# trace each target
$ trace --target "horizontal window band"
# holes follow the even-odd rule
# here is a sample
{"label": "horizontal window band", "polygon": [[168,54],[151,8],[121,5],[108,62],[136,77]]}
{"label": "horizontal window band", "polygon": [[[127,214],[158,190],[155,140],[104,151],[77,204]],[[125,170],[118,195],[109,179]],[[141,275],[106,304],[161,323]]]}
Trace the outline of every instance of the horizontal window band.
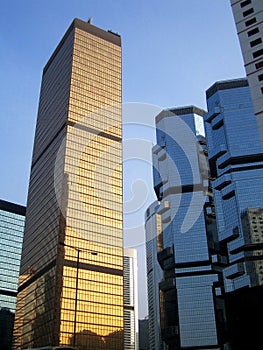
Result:
{"label": "horizontal window band", "polygon": [[55,258],[53,261],[52,261],[42,269],[37,272],[30,278],[24,283],[20,286],[18,288],[18,293],[25,289],[27,287],[32,283],[36,281],[36,280],[47,272],[55,266],[57,261]]}
{"label": "horizontal window band", "polygon": [[223,200],[227,200],[233,198],[235,195],[235,191],[233,190],[223,196],[222,197]]}
{"label": "horizontal window band", "polygon": [[[174,266],[176,269],[181,268],[192,268],[199,267],[203,266],[203,267],[207,266],[211,266],[211,262],[208,260],[204,260],[202,261],[187,262],[183,263],[175,263]],[[198,273],[201,273],[201,271],[198,271]],[[192,271],[191,273],[193,273]],[[210,272],[211,274],[211,271]]]}
{"label": "horizontal window band", "polygon": [[129,310],[134,311],[135,310],[134,306],[126,305],[124,305],[124,310]]}
{"label": "horizontal window band", "polygon": [[8,296],[15,297],[17,296],[17,292],[9,290],[0,289],[0,295],[4,295]]}
{"label": "horizontal window band", "polygon": [[[3,200],[0,200],[0,209],[4,211],[23,216],[25,216],[26,211],[26,207]],[[16,219],[12,217],[7,217],[7,221],[8,223],[8,218],[12,219]],[[20,219],[19,220],[20,222]]]}
{"label": "horizontal window band", "polygon": [[201,184],[196,184],[194,185],[187,185],[177,186],[171,187],[164,191],[164,197],[171,194],[192,193],[190,192],[201,192],[205,191],[206,187]]}
{"label": "horizontal window band", "polygon": [[123,139],[117,136],[113,135],[112,135],[108,133],[91,128],[75,122],[69,121],[68,120],[68,125],[74,127],[75,127],[78,129],[89,132],[95,135],[101,136],[107,138],[108,138],[114,141],[121,142],[122,140]]}
{"label": "horizontal window band", "polygon": [[[123,275],[123,271],[119,269],[116,269],[98,265],[91,264],[80,262],[79,261],[78,268],[81,269],[98,272],[114,275],[124,276]],[[64,261],[64,266],[76,268],[77,270],[77,261],[65,260]]]}
{"label": "horizontal window band", "polygon": [[[253,251],[262,250],[263,248],[263,243],[249,243],[251,244],[246,244],[235,249],[231,251],[231,254],[236,254],[240,252],[251,251],[251,252]],[[255,256],[251,257],[246,257],[247,260],[258,260],[259,258],[259,256]],[[262,258],[262,254],[260,259],[261,260]],[[253,259],[250,259],[251,258]]]}
{"label": "horizontal window band", "polygon": [[219,169],[222,169],[229,165],[237,165],[241,164],[248,163],[262,162],[263,158],[263,154],[261,153],[257,153],[259,154],[253,154],[241,156],[233,157],[228,158],[228,159],[218,166]]}
{"label": "horizontal window band", "polygon": [[175,274],[175,278],[179,278],[178,279],[183,277],[200,276],[214,275],[218,275],[219,273],[217,271],[208,269],[210,270],[200,271],[191,271],[182,273],[178,272]]}
{"label": "horizontal window band", "polygon": [[53,137],[48,144],[39,155],[32,164],[31,169],[32,169],[42,156],[50,146],[57,137],[65,127],[66,125],[66,123],[63,123],[63,124],[57,132]]}

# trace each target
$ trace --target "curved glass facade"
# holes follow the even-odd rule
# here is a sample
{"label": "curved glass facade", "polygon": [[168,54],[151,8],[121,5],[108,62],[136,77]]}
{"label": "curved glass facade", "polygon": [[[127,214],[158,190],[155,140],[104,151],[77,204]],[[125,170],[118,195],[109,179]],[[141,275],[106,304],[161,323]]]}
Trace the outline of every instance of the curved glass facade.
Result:
{"label": "curved glass facade", "polygon": [[213,187],[214,199],[217,219],[218,239],[225,248],[229,266],[224,268],[225,291],[230,292],[242,287],[251,286],[251,277],[247,264],[249,264],[246,257],[249,243],[245,238],[242,222],[243,213],[250,212],[250,208],[261,208],[263,204],[263,163],[262,159],[263,151],[248,85],[246,78],[215,83],[207,92],[208,112],[204,118],[207,137],[207,143],[210,166],[214,176]]}
{"label": "curved glass facade", "polygon": [[223,291],[225,299],[231,349],[252,348],[257,348],[258,344],[262,344],[260,326],[254,315],[263,309],[262,295],[263,275],[263,252],[262,248],[263,230],[263,151],[257,123],[251,99],[247,79],[237,79],[228,81],[217,82],[207,90],[207,97],[208,113],[204,116],[207,138],[208,156],[213,180],[212,184],[217,222],[218,238],[217,238],[221,256],[224,262],[223,271]]}
{"label": "curved glass facade", "polygon": [[[163,111],[156,117],[157,137],[157,144],[153,149],[154,179],[155,190],[159,203],[155,215],[160,217],[160,235],[156,234],[151,244],[156,240],[158,245],[157,258],[162,270],[162,279],[159,286],[160,320],[162,337],[168,349],[178,349],[187,348],[195,349],[208,348],[219,349],[224,342],[224,324],[225,320],[224,307],[218,286],[221,276],[221,267],[214,268],[213,259],[216,249],[214,242],[216,235],[216,230],[213,203],[209,186],[209,174],[206,157],[206,145],[204,137],[196,132],[196,116],[202,117],[206,112],[194,106],[190,106]],[[221,319],[217,316],[221,312]]]}

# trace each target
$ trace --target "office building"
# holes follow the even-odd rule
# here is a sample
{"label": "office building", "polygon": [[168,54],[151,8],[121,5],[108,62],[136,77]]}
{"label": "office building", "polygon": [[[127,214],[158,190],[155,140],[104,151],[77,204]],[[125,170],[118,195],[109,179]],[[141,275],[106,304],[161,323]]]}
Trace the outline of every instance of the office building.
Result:
{"label": "office building", "polygon": [[54,345],[72,345],[82,349],[97,350],[106,348],[114,350],[123,349],[123,259],[122,236],[122,173],[121,76],[121,39],[118,34],[98,28],[90,23],[75,18],[43,69],[27,204],[27,211],[20,272],[20,279],[14,331],[14,348],[18,349]]}
{"label": "office building", "polygon": [[263,142],[263,4],[262,0],[231,0],[231,4],[240,44],[244,62],[244,65],[251,93],[255,114],[256,115],[261,137],[261,141]]}
{"label": "office building", "polygon": [[137,272],[138,268],[137,261],[137,250],[130,248],[125,248],[124,251],[123,276],[124,282],[124,350],[138,350],[138,285]]}
{"label": "office building", "polygon": [[218,243],[220,250],[218,257],[223,263],[223,293],[225,297],[231,349],[256,348],[262,343],[260,327],[257,318],[252,315],[263,311],[263,305],[262,298],[258,296],[263,292],[261,274],[263,257],[262,238],[263,177],[263,151],[247,79],[236,79],[217,82],[210,87],[206,92],[208,112],[204,117],[209,161],[211,174],[213,181],[212,185],[213,189],[215,210],[217,219]]}
{"label": "office building", "polygon": [[1,283],[0,290],[0,348],[4,350],[11,350],[14,318],[14,314],[16,306],[16,300],[18,284],[18,280],[22,246],[24,232],[25,210],[26,207],[2,200],[0,200],[0,279]]}
{"label": "office building", "polygon": [[146,246],[146,258],[147,276],[148,314],[147,325],[149,329],[148,331],[149,349],[152,350],[163,350],[165,346],[161,336],[160,314],[159,291],[159,284],[163,277],[163,273],[157,259],[158,248],[158,244],[161,240],[161,216],[157,212],[159,205],[158,201],[156,201],[147,208],[145,215],[145,224]]}
{"label": "office building", "polygon": [[198,133],[196,121],[204,116],[206,112],[194,106],[187,106],[179,108],[164,110],[156,117],[156,127],[157,145],[153,147],[154,187],[159,204],[152,215],[158,215],[156,228],[157,246],[157,258],[162,271],[162,279],[159,285],[159,293],[161,336],[166,345],[168,350],[181,349],[220,349],[226,345],[224,304],[222,300],[221,290],[218,286],[222,278],[220,264],[215,258],[216,247],[213,243],[217,233],[214,221],[213,202],[209,185],[209,175],[206,156],[206,145],[204,137]]}

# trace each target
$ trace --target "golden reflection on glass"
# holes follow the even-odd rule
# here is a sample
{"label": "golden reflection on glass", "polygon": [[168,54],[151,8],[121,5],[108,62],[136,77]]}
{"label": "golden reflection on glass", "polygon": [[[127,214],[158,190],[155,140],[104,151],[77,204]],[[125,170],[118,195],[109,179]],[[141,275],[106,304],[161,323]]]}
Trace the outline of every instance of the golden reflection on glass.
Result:
{"label": "golden reflection on glass", "polygon": [[122,135],[121,116],[121,48],[100,38],[76,29],[74,38],[75,42],[72,64],[72,70],[68,120],[72,123],[67,126],[67,132],[65,166],[65,173],[69,174],[67,187],[68,191],[64,248],[64,260],[73,266],[63,266],[63,283],[61,301],[61,315],[60,338],[61,344],[78,344],[80,348],[103,349],[114,339],[116,345],[111,349],[122,349],[123,339],[123,287],[122,214],[122,146],[121,139]]}
{"label": "golden reflection on glass", "polygon": [[[123,262],[122,239],[122,143],[121,104],[122,100],[121,63],[121,46],[115,36],[78,20],[70,28],[44,69],[42,80],[41,91],[28,196],[25,238],[22,257],[20,282],[15,323],[16,350],[51,345],[76,345],[78,350],[123,349]],[[56,197],[59,188],[62,192],[60,200]],[[28,266],[32,270],[27,273]]]}

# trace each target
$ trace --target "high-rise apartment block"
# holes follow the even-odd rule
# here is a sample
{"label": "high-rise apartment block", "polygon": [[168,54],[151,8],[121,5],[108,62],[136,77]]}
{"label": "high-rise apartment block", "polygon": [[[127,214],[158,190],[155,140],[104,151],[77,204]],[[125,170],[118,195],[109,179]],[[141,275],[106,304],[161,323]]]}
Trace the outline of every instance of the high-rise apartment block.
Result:
{"label": "high-rise apartment block", "polygon": [[28,348],[51,345],[72,345],[82,349],[123,349],[123,258],[122,235],[122,145],[121,104],[122,89],[121,80],[121,39],[118,34],[100,29],[87,22],[75,18],[44,68],[43,72],[29,186],[26,217],[14,335],[14,349]]}
{"label": "high-rise apartment block", "polygon": [[[225,317],[224,306],[219,285],[222,278],[220,265],[215,258],[215,248],[214,243],[216,232],[212,198],[209,186],[209,173],[207,165],[205,138],[198,133],[196,123],[197,117],[203,117],[207,112],[193,106],[164,110],[156,117],[157,137],[157,145],[153,147],[154,185],[159,205],[149,209],[146,225],[155,218],[155,234],[152,233],[158,262],[162,270],[162,279],[159,284],[159,295],[161,336],[168,350],[189,348],[194,349],[208,348],[219,349],[225,344]],[[149,318],[151,314],[151,308],[157,308],[152,297],[149,301]],[[148,285],[151,289],[150,276],[154,274],[150,272],[150,264],[148,262]],[[153,258],[152,268],[156,270],[156,263]],[[153,288],[152,295],[156,295],[157,291]],[[148,247],[148,255],[150,255],[149,242]],[[150,227],[146,231],[152,231]]]}
{"label": "high-rise apartment block", "polygon": [[263,312],[263,300],[259,296],[262,291],[263,256],[262,243],[262,229],[263,219],[262,215],[263,197],[263,150],[252,102],[247,79],[238,79],[234,80],[216,82],[206,92],[208,112],[204,117],[209,161],[211,174],[213,179],[212,183],[218,235],[217,239],[219,251],[217,258],[223,262],[223,292],[226,303],[226,311],[228,323],[231,349],[256,348],[262,344],[260,327],[257,318],[253,317],[253,313]]}
{"label": "high-rise apartment block", "polygon": [[16,300],[18,284],[19,271],[23,238],[26,207],[2,200],[0,200],[0,326],[0,348],[4,350],[11,350],[14,319],[14,314],[16,306]]}
{"label": "high-rise apartment block", "polygon": [[260,132],[262,143],[263,141],[263,4],[262,0],[231,0],[231,4],[239,39],[247,77],[251,93],[254,108]]}
{"label": "high-rise apartment block", "polygon": [[130,248],[125,248],[124,251],[123,276],[124,282],[124,350],[138,350],[138,293],[137,282],[138,284],[137,275],[138,266],[137,263],[137,250]]}

